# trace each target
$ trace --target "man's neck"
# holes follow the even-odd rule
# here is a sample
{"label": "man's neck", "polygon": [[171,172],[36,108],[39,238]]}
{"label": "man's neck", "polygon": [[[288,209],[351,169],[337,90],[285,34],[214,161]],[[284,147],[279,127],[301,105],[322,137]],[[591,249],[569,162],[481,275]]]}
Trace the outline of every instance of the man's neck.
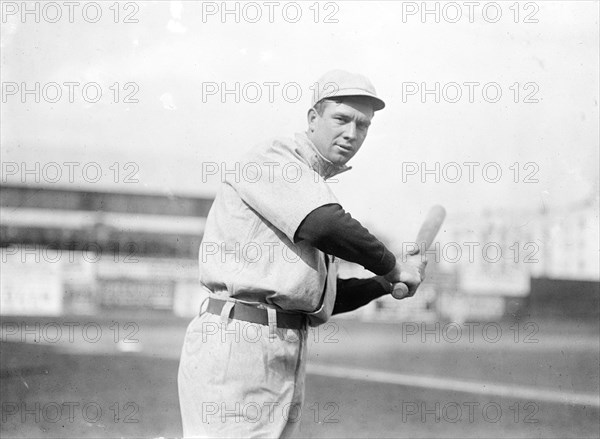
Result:
{"label": "man's neck", "polygon": [[308,133],[304,132],[305,133],[298,133],[297,136],[301,137],[305,144],[309,147],[312,154],[311,164],[314,170],[325,179],[328,179],[343,172],[350,170],[351,166],[342,165],[338,165],[332,162],[322,155],[311,139]]}

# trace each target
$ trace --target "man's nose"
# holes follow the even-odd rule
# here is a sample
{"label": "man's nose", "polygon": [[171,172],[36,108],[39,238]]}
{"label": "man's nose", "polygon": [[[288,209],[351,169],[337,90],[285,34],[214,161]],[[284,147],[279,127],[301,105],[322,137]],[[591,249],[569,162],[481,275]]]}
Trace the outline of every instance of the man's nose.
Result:
{"label": "man's nose", "polygon": [[344,134],[344,138],[347,139],[352,140],[356,139],[356,124],[353,122],[351,122],[346,125],[346,129]]}

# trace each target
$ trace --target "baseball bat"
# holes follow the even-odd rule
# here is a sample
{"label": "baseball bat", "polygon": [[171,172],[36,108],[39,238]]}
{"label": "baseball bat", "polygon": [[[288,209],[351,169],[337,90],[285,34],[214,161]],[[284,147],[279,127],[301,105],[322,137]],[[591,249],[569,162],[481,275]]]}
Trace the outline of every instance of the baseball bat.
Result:
{"label": "baseball bat", "polygon": [[[445,208],[439,205],[434,205],[429,211],[424,221],[421,226],[416,239],[417,248],[412,250],[407,254],[411,255],[418,254],[421,250],[426,251],[432,244],[445,218],[446,214]],[[391,294],[395,299],[402,299],[408,295],[408,287],[402,283],[396,283]]]}

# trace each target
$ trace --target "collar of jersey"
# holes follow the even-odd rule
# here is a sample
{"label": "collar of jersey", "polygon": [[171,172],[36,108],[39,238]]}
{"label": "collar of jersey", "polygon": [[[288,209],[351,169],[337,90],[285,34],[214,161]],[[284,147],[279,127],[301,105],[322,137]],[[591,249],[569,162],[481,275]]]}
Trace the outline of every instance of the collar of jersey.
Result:
{"label": "collar of jersey", "polygon": [[341,165],[337,165],[330,161],[321,154],[305,133],[296,133],[296,143],[302,147],[299,150],[300,154],[306,159],[308,160],[312,168],[322,177],[326,180],[349,170],[353,168],[351,166]]}

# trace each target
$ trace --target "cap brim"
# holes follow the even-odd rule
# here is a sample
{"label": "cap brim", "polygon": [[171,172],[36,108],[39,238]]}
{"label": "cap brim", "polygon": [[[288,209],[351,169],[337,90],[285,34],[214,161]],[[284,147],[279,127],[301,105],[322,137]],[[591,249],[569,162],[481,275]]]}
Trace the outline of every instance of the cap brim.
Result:
{"label": "cap brim", "polygon": [[365,97],[370,99],[373,105],[373,110],[378,111],[385,108],[385,102],[376,96],[369,92],[363,89],[353,88],[355,89],[349,89],[337,90],[323,97],[319,100],[328,99],[339,97],[351,97],[349,96]]}

